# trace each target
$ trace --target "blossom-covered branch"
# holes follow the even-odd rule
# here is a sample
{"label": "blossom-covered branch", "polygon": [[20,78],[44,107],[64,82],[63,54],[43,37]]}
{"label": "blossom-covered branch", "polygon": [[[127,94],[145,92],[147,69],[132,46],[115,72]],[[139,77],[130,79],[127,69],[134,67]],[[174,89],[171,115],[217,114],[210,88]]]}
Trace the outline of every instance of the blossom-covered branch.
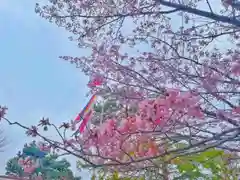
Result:
{"label": "blossom-covered branch", "polygon": [[[236,1],[223,1],[215,2],[216,8],[209,1],[203,0],[198,1],[188,0],[183,2],[162,0],[108,0],[86,1],[69,1],[55,0],[44,6],[37,5],[36,12],[43,17],[72,33],[71,40],[76,42],[81,48],[89,48],[91,54],[81,57],[61,56],[61,58],[75,65],[91,79],[97,78],[102,80],[100,86],[89,85],[91,92],[105,99],[109,97],[115,100],[119,106],[114,111],[94,110],[92,121],[82,134],[75,134],[75,137],[69,137],[66,132],[76,123],[65,122],[60,126],[64,129],[62,133],[56,126],[45,120],[39,124],[44,127],[52,126],[60,136],[60,143],[46,138],[38,132],[37,127],[27,128],[29,136],[40,136],[49,143],[57,144],[58,148],[79,158],[86,162],[83,166],[104,167],[109,171],[136,172],[140,169],[160,169],[168,172],[169,168],[161,165],[178,158],[200,153],[212,148],[218,148],[225,151],[239,151],[240,129],[240,74],[239,27],[238,11]],[[8,122],[25,128],[21,124]],[[168,159],[161,159],[167,155]],[[180,148],[179,143],[184,145]]]}
{"label": "blossom-covered branch", "polygon": [[[201,111],[201,107],[196,96],[188,93],[181,93],[175,90],[168,90],[166,96],[161,97],[151,100],[142,101],[139,105],[139,109],[136,113],[122,119],[106,119],[103,124],[93,129],[86,130],[83,135],[77,135],[73,138],[69,137],[62,142],[53,141],[41,135],[35,127],[28,128],[18,123],[13,123],[4,118],[11,126],[15,124],[24,128],[27,130],[27,134],[34,137],[38,136],[54,147],[82,159],[88,166],[97,167],[101,167],[105,166],[114,170],[121,168],[122,172],[127,167],[126,171],[134,171],[134,168],[145,168],[154,166],[156,160],[169,154],[171,159],[201,152],[214,147],[224,146],[226,142],[233,141],[238,142],[240,127],[235,127],[218,133],[210,130],[204,129],[217,122],[208,121],[208,126],[206,126],[206,122],[202,123],[198,123],[197,119],[201,120],[204,114]],[[39,126],[52,126],[48,118],[46,123],[40,120]],[[184,141],[186,145],[182,148],[176,148],[176,144]],[[71,130],[69,123],[65,123],[59,127]],[[186,130],[186,127],[191,129],[191,133]],[[57,129],[58,134],[61,132]]]}

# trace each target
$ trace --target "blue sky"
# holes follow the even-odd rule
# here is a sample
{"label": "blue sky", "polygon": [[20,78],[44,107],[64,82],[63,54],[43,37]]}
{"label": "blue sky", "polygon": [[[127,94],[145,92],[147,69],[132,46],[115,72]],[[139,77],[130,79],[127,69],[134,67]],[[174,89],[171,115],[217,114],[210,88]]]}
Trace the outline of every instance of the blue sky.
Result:
{"label": "blue sky", "polygon": [[[0,57],[0,76],[1,80],[0,91],[0,104],[8,106],[9,110],[7,116],[11,121],[18,121],[27,125],[35,124],[42,116],[48,117],[57,123],[70,120],[83,106],[87,100],[85,96],[87,89],[86,84],[88,79],[77,69],[72,65],[58,58],[58,56],[63,55],[80,56],[84,54],[84,50],[77,48],[76,43],[71,42],[67,39],[68,35],[66,31],[58,27],[54,24],[51,24],[34,13],[34,1],[24,0],[1,0],[0,5],[0,46],[1,50]],[[0,126],[7,138],[8,142],[7,146],[4,148],[4,152],[0,152],[0,174],[4,173],[4,167],[7,160],[16,154],[18,150],[22,148],[23,144],[28,141],[22,129],[1,123]],[[73,157],[71,160],[76,161]]]}

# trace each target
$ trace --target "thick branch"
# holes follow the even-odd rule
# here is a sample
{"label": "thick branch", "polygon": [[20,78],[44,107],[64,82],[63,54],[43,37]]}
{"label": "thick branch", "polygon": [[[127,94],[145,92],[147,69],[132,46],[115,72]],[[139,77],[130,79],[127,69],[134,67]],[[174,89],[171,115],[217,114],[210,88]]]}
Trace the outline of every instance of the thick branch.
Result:
{"label": "thick branch", "polygon": [[199,9],[192,8],[188,6],[171,2],[170,1],[162,0],[156,0],[156,1],[165,6],[173,8],[189,13],[193,14],[210,19],[220,22],[225,23],[231,24],[235,26],[240,27],[240,21],[232,17],[225,16],[219,15],[215,13],[210,12],[201,10]]}

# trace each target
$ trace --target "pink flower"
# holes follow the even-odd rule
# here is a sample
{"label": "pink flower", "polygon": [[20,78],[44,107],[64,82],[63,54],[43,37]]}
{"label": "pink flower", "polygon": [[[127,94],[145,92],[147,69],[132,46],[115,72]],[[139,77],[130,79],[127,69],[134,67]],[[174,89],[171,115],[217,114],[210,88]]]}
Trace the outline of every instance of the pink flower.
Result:
{"label": "pink flower", "polygon": [[41,151],[50,152],[51,146],[44,143],[43,142],[39,142],[38,146]]}
{"label": "pink flower", "polygon": [[95,77],[88,83],[88,85],[90,88],[102,85],[103,83],[103,78],[99,76]]}
{"label": "pink flower", "polygon": [[231,70],[234,75],[239,76],[240,76],[240,61],[234,64],[233,65]]}
{"label": "pink flower", "polygon": [[26,166],[23,168],[25,173],[29,173],[30,174],[34,172],[36,168],[35,166]]}
{"label": "pink flower", "polygon": [[233,111],[234,113],[239,114],[240,114],[240,106],[233,109]]}
{"label": "pink flower", "polygon": [[100,134],[104,134],[108,136],[113,136],[114,132],[114,131],[116,128],[116,122],[114,120],[110,119],[111,120],[108,120],[103,124],[102,125],[100,128],[101,128],[100,132],[102,133]]}
{"label": "pink flower", "polygon": [[168,89],[166,93],[166,98],[167,102],[171,103],[169,104],[174,104],[176,100],[177,100],[180,93],[179,90],[173,89]]}
{"label": "pink flower", "polygon": [[137,129],[141,130],[145,130],[145,129],[146,125],[145,127],[146,122],[143,120],[142,120],[140,116],[136,116],[136,121],[135,122]]}
{"label": "pink flower", "polygon": [[134,152],[133,158],[138,158],[142,156],[155,156],[159,153],[160,149],[156,144],[155,140],[152,140],[150,135],[143,132],[146,131],[154,131],[158,126],[156,125],[165,125],[168,120],[177,120],[179,116],[183,114],[187,114],[188,118],[192,117],[197,118],[203,118],[203,114],[201,108],[199,104],[199,100],[195,94],[189,93],[181,93],[176,90],[169,90],[167,97],[159,97],[155,99],[145,100],[139,103],[139,107],[138,112],[134,115],[125,118],[120,120],[120,124],[118,125],[115,119],[110,119],[106,120],[103,124],[98,127],[84,132],[82,137],[80,138],[84,145],[83,146],[85,152],[89,151],[90,147],[97,149],[103,156],[110,157],[116,159],[123,159],[123,154],[122,149],[126,152],[130,154]]}
{"label": "pink flower", "polygon": [[202,112],[200,107],[198,106],[194,106],[196,107],[189,108],[187,112],[189,116],[190,116],[201,119],[201,118],[205,117],[204,116],[203,112]]}
{"label": "pink flower", "polygon": [[23,158],[20,158],[18,161],[19,166],[20,165],[24,165],[24,161],[25,162]]}

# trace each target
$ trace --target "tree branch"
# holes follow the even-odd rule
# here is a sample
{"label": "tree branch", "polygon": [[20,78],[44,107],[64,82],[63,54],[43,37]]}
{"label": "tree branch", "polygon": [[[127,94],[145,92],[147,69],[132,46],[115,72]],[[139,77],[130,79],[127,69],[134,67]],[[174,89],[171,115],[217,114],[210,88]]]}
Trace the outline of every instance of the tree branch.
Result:
{"label": "tree branch", "polygon": [[210,19],[220,22],[225,23],[231,24],[235,26],[240,27],[240,21],[234,18],[226,16],[219,15],[215,13],[210,12],[201,10],[199,9],[189,7],[185,5],[179,4],[164,0],[155,0],[159,3],[165,6],[173,8],[189,13],[193,14]]}
{"label": "tree branch", "polygon": [[61,18],[68,18],[72,17],[87,18],[93,19],[102,18],[113,18],[118,17],[123,18],[133,16],[150,15],[168,14],[169,14],[179,11],[179,9],[172,9],[174,10],[164,11],[152,11],[142,12],[138,12],[122,14],[119,13],[110,15],[90,15],[76,14],[66,15],[48,14],[51,15],[52,17]]}

